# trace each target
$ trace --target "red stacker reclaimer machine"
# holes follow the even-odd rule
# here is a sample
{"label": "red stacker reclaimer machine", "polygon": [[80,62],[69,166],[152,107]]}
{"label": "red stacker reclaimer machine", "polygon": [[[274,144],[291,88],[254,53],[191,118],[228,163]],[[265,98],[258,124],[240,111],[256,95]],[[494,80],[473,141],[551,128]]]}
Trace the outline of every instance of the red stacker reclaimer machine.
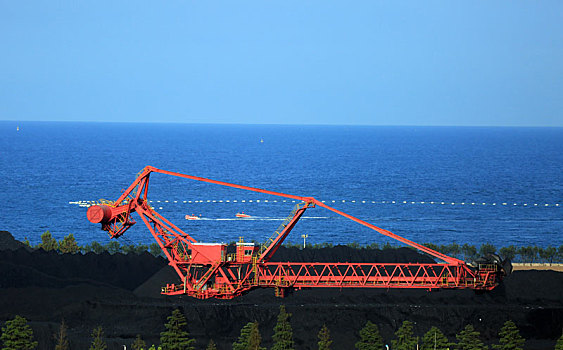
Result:
{"label": "red stacker reclaimer machine", "polygon": [[[97,204],[89,207],[87,213],[88,221],[102,225],[102,230],[107,231],[111,238],[121,237],[135,222],[131,216],[135,211],[148,228],[179,277],[178,282],[162,287],[162,293],[169,295],[185,294],[202,299],[211,298],[230,299],[259,287],[273,287],[277,296],[283,296],[288,290],[306,288],[395,288],[454,289],[468,288],[480,291],[491,290],[499,284],[505,272],[499,259],[493,256],[471,266],[461,260],[448,256],[416,243],[333,208],[314,198],[286,194],[168,171],[147,166],[138,175],[136,179],[115,202],[102,200]],[[200,243],[154,210],[147,199],[150,173],[158,173],[292,199],[298,202],[290,214],[264,244],[238,242],[234,254],[227,254],[227,245],[223,243]],[[344,263],[270,262],[272,257],[307,209],[316,206],[322,207],[432,256],[443,263]]]}

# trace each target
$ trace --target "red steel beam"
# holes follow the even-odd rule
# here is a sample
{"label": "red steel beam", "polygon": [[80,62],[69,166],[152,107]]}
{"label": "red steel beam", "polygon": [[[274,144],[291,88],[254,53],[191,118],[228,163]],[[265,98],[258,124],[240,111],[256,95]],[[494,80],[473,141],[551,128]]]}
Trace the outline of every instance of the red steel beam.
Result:
{"label": "red steel beam", "polygon": [[[252,289],[259,287],[270,287],[295,289],[310,288],[377,288],[440,289],[454,289],[469,288],[477,290],[489,290],[494,288],[498,282],[493,272],[475,273],[464,266],[441,264],[398,264],[384,263],[380,264],[362,263],[266,263],[254,270],[247,264],[228,264],[220,266],[213,266],[214,273],[211,277],[204,274],[192,274],[193,278],[190,282],[194,285],[203,281],[198,288],[189,288],[186,294],[199,298],[207,298],[212,297],[228,299],[238,296]],[[219,276],[223,278],[223,284],[207,284],[205,291],[201,288],[205,282],[210,281],[213,276]],[[181,285],[170,285],[167,294],[184,294]],[[240,277],[235,276],[242,267],[247,268]],[[256,280],[252,277],[254,273],[258,274]]]}
{"label": "red steel beam", "polygon": [[310,203],[314,203],[319,206],[327,209],[373,230],[383,235],[387,236],[424,252],[451,264],[466,264],[463,261],[446,255],[414,242],[393,233],[389,231],[368,223],[362,220],[331,207],[320,201],[312,197],[299,196],[266,190],[258,188],[246,186],[215,180],[159,169],[148,165],[143,171],[143,173],[150,174],[150,172],[154,172],[205,182],[240,189],[287,198],[304,201]]}

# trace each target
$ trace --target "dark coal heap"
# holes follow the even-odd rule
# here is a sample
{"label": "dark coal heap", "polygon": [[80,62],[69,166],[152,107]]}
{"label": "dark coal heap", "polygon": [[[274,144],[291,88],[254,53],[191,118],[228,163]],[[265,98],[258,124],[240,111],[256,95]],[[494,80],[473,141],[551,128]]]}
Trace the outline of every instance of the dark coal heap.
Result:
{"label": "dark coal heap", "polygon": [[0,251],[13,250],[11,251],[16,250],[21,248],[29,250],[31,250],[31,248],[27,247],[25,244],[14,239],[10,232],[6,231],[0,231]]}
{"label": "dark coal heap", "polygon": [[[40,349],[54,349],[53,336],[63,318],[68,326],[72,349],[88,349],[92,329],[99,325],[103,326],[109,349],[120,349],[131,344],[136,335],[141,334],[148,344],[157,343],[167,317],[174,308],[180,308],[186,316],[190,333],[197,340],[196,347],[204,349],[211,337],[221,349],[230,349],[242,326],[250,321],[259,321],[264,346],[269,346],[280,304],[284,304],[293,315],[291,319],[297,349],[317,349],[317,334],[323,323],[328,326],[332,335],[334,349],[352,349],[359,336],[358,332],[368,320],[378,324],[387,344],[393,338],[393,334],[404,320],[415,322],[415,332],[420,336],[432,326],[437,326],[451,339],[467,324],[473,324],[486,342],[493,342],[497,337],[498,330],[506,320],[511,319],[518,325],[529,349],[551,349],[563,326],[563,274],[552,271],[518,271],[506,278],[504,284],[489,293],[477,294],[469,290],[427,291],[421,290],[315,289],[297,291],[283,299],[275,298],[271,289],[259,289],[232,300],[198,300],[188,297],[164,297],[159,294],[161,285],[178,279],[165,260],[146,253],[141,255],[79,254],[73,255],[31,250],[20,242],[15,241],[7,231],[0,233],[0,322],[13,318],[17,313],[29,319]],[[273,261],[344,262],[433,262],[431,258],[408,248],[384,250],[355,249],[344,246],[314,249],[279,248]]]}

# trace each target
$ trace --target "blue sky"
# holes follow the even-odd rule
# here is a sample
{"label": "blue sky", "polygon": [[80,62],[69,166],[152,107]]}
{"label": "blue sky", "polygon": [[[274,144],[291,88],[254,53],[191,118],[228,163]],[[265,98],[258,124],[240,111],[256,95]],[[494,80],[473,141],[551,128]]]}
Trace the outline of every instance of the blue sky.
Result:
{"label": "blue sky", "polygon": [[339,1],[152,1],[0,1],[0,120],[23,120],[225,123],[397,125],[563,126],[563,1],[401,1]]}

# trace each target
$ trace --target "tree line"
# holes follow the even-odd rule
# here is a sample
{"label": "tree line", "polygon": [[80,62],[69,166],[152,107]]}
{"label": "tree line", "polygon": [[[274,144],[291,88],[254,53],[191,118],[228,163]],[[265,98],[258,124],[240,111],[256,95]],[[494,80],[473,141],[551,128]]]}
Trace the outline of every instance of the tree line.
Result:
{"label": "tree line", "polygon": [[[423,245],[444,254],[459,258],[465,261],[470,261],[482,256],[496,253],[504,259],[509,259],[516,262],[529,263],[563,263],[563,244],[558,247],[554,246],[542,247],[534,245],[522,246],[509,245],[502,247],[496,247],[490,243],[485,243],[479,246],[464,244],[460,245],[456,243],[444,245],[438,245],[431,243],[424,243]],[[57,241],[51,234],[49,230],[41,235],[41,242],[33,247],[26,238],[24,243],[30,247],[37,249],[43,249],[47,251],[57,251],[61,253],[81,253],[85,254],[91,252],[98,254],[106,252],[111,254],[120,253],[126,254],[131,253],[140,254],[144,252],[148,252],[155,256],[163,256],[161,249],[157,243],[146,244],[133,244],[123,245],[115,239],[104,245],[94,241],[85,245],[78,245],[72,233]],[[380,246],[376,243],[363,246],[356,242],[352,242],[346,245],[355,249],[394,249],[398,248],[388,243]],[[329,242],[320,244],[307,244],[306,249],[315,249],[330,248],[335,246]],[[302,244],[287,243],[283,245],[290,248],[304,249]],[[235,244],[234,240],[229,244]]]}
{"label": "tree line", "polygon": [[[488,350],[489,346],[483,343],[480,338],[480,333],[470,324],[465,326],[460,332],[455,335],[455,341],[451,341],[435,326],[431,327],[421,338],[415,335],[412,322],[405,320],[395,334],[390,345],[385,343],[377,325],[368,320],[365,325],[358,333],[358,340],[355,344],[355,349],[362,350],[418,350]],[[187,327],[187,321],[180,309],[175,309],[167,318],[167,322],[164,326],[165,330],[160,333],[160,344],[148,346],[139,334],[130,345],[131,350],[195,350],[196,340],[190,337]],[[33,332],[26,319],[20,316],[15,316],[13,320],[7,321],[2,329],[0,339],[3,345],[2,350],[31,350],[37,348],[38,342],[34,340]],[[295,350],[295,345],[290,319],[292,315],[286,311],[285,305],[281,305],[280,310],[272,339],[273,343],[271,350]],[[493,350],[522,350],[525,340],[520,334],[519,329],[513,321],[507,320],[498,333],[499,337],[496,343],[491,345]],[[267,350],[261,345],[262,341],[258,322],[248,322],[241,330],[238,339],[232,343],[231,350]],[[63,319],[58,330],[53,336],[56,343],[54,350],[67,350],[71,349],[67,331],[67,327]],[[90,350],[107,350],[107,345],[104,339],[103,327],[99,326],[92,331]],[[324,324],[317,334],[319,350],[331,350],[333,342],[329,328]],[[563,333],[554,346],[554,350],[563,350]],[[216,343],[211,339],[205,348],[207,350],[218,350]]]}
{"label": "tree line", "polygon": [[156,242],[149,245],[141,244],[131,244],[125,245],[115,240],[110,240],[107,244],[103,245],[95,241],[85,245],[78,245],[77,241],[72,233],[57,241],[49,231],[45,231],[41,236],[41,243],[32,246],[27,238],[22,242],[29,247],[35,249],[42,249],[46,251],[55,251],[61,253],[68,253],[73,254],[80,253],[84,254],[92,252],[98,254],[106,253],[113,254],[117,253],[130,254],[128,253],[139,254],[148,252],[155,256],[162,256],[162,252],[160,247]]}

